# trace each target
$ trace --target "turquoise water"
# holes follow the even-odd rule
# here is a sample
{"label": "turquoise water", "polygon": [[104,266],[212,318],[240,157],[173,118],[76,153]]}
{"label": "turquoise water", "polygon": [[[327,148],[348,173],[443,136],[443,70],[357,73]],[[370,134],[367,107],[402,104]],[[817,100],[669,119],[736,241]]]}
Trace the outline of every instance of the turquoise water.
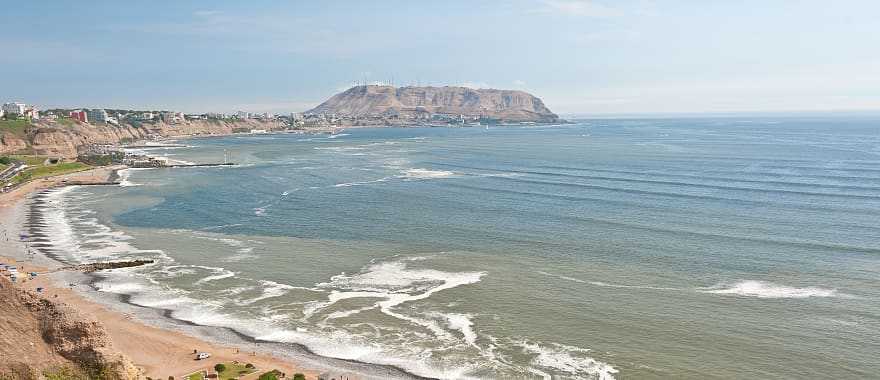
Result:
{"label": "turquoise water", "polygon": [[395,366],[417,375],[446,378],[748,379],[869,378],[880,372],[880,239],[880,120],[864,118],[797,118],[753,119],[722,118],[667,120],[589,120],[566,126],[477,129],[356,129],[337,136],[257,135],[184,140],[187,148],[149,150],[184,162],[217,162],[228,152],[237,167],[129,170],[123,187],[82,187],[53,192],[56,246],[69,261],[150,256],[161,262],[151,267],[115,272],[95,285],[103,292],[131,295],[131,303],[170,310],[172,317],[204,325],[226,327],[265,341],[302,344],[320,355]]}

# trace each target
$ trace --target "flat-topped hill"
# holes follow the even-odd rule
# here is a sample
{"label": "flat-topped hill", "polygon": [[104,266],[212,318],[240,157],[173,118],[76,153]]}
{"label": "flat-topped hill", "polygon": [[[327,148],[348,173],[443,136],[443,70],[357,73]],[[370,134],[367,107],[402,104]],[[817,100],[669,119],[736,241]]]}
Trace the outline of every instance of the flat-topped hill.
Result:
{"label": "flat-topped hill", "polygon": [[395,115],[414,117],[434,114],[463,115],[467,117],[484,117],[513,122],[557,122],[558,116],[550,111],[540,99],[528,93],[516,90],[476,89],[449,86],[439,87],[398,87],[375,85],[353,87],[332,97],[313,109],[306,112],[308,114],[335,114],[339,116],[354,117],[387,116]]}

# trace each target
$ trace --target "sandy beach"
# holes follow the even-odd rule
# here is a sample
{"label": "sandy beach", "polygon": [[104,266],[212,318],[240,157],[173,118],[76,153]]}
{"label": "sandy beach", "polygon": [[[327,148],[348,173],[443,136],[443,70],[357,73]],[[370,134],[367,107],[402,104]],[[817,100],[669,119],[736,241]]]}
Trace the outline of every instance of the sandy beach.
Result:
{"label": "sandy beach", "polygon": [[[115,311],[103,305],[89,300],[64,284],[61,278],[53,274],[61,264],[40,255],[29,255],[17,236],[21,231],[27,204],[27,195],[34,191],[58,185],[65,180],[69,183],[107,182],[118,167],[108,167],[34,181],[11,192],[0,195],[0,262],[19,266],[19,272],[37,272],[43,274],[17,285],[27,289],[45,288],[40,296],[65,303],[78,310],[84,318],[99,322],[106,329],[116,349],[130,358],[142,371],[141,375],[156,378],[181,378],[190,373],[212,367],[215,363],[236,361],[253,364],[260,370],[244,379],[256,379],[260,373],[275,369],[282,371],[290,378],[295,372],[304,373],[310,380],[317,377],[317,371],[302,368],[288,360],[235,347],[213,344],[180,332],[163,329],[139,322],[133,316]],[[193,350],[212,353],[212,357],[204,361],[195,361]]]}

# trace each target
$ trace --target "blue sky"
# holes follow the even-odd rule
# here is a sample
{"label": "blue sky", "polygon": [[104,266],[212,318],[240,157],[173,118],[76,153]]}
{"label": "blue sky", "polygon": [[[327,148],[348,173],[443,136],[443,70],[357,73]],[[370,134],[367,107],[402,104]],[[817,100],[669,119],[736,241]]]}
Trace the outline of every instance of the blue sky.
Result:
{"label": "blue sky", "polygon": [[0,55],[0,100],[17,100],[41,106],[151,108],[196,112],[244,110],[282,112],[303,111],[358,81],[442,85],[523,89],[540,96],[553,111],[564,114],[769,111],[880,110],[880,1],[596,1],[578,0],[318,2],[280,1],[3,1],[0,28],[4,47]]}

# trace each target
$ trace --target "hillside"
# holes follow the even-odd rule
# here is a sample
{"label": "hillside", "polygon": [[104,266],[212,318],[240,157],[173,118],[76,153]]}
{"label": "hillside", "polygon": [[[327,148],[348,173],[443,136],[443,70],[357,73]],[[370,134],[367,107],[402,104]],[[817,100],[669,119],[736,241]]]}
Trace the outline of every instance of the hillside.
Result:
{"label": "hillside", "polygon": [[115,144],[145,139],[200,135],[226,135],[238,130],[260,129],[271,130],[284,129],[281,121],[265,121],[253,119],[245,120],[197,120],[174,124],[160,122],[138,125],[122,124],[118,126],[110,125],[96,125],[77,122],[65,118],[62,122],[56,122],[40,120],[32,124],[24,125],[15,124],[15,128],[0,128],[0,155],[24,152],[40,155],[73,158],[89,144]]}
{"label": "hillside", "polygon": [[83,319],[76,311],[66,305],[38,297],[26,291],[17,289],[5,278],[0,278],[0,331],[0,378],[26,379],[37,378],[45,371],[65,374],[57,378],[74,379],[96,378],[115,379],[134,379],[138,377],[138,371],[128,358],[115,352],[112,344],[103,327],[96,322]]}
{"label": "hillside", "polygon": [[400,87],[368,85],[353,87],[332,97],[313,109],[306,112],[308,114],[334,114],[341,117],[369,117],[398,116],[406,118],[425,118],[431,114],[462,115],[469,117],[486,117],[508,122],[558,122],[558,116],[550,111],[540,99],[526,92],[514,90],[474,89],[463,87]]}

